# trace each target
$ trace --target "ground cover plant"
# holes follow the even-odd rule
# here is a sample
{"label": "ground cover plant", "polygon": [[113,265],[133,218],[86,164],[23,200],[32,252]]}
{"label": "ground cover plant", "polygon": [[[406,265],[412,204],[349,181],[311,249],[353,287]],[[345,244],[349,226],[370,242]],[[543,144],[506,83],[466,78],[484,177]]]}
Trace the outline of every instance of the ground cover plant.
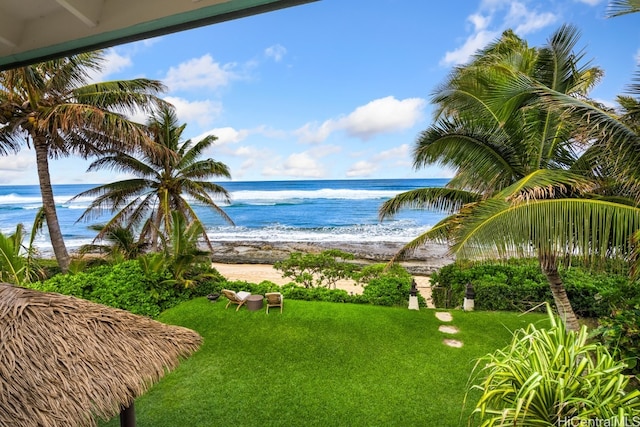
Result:
{"label": "ground cover plant", "polygon": [[[204,343],[201,349],[136,402],[137,422],[139,427],[235,425],[240,426],[318,426],[465,425],[472,408],[461,409],[470,374],[476,359],[507,344],[511,338],[511,331],[524,327],[530,322],[548,322],[544,316],[496,312],[454,312],[453,324],[461,330],[455,337],[464,342],[463,348],[451,348],[442,343],[449,336],[437,330],[440,325],[432,310],[415,311],[404,308],[285,300],[284,314],[225,309],[224,299],[213,304],[202,297],[168,310],[160,316],[160,320],[194,329],[204,337]],[[118,419],[100,425],[111,427],[118,425]]]}

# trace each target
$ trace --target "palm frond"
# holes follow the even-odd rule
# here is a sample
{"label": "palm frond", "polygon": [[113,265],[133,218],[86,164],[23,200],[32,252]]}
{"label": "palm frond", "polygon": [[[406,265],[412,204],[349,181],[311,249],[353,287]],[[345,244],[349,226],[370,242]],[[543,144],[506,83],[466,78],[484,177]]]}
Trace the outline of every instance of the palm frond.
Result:
{"label": "palm frond", "polygon": [[159,106],[167,105],[157,95],[167,90],[163,83],[157,80],[139,78],[137,79],[103,82],[86,85],[73,90],[72,95],[76,102],[83,105],[89,105],[97,107],[101,109],[132,113],[135,113],[139,111],[150,112]]}
{"label": "palm frond", "polygon": [[106,169],[111,170],[115,172],[131,174],[143,178],[158,178],[158,173],[153,166],[133,156],[131,156],[125,153],[120,152],[113,155],[108,155],[100,157],[89,165],[87,172]]}
{"label": "palm frond", "polygon": [[518,158],[513,150],[501,135],[501,131],[455,120],[450,122],[441,121],[420,134],[413,153],[415,169],[435,163],[458,170],[457,178],[478,191],[482,191],[489,187],[503,187],[513,182],[514,178],[520,175]]}
{"label": "palm frond", "polygon": [[490,199],[478,205],[474,213],[457,230],[456,242],[452,248],[453,252],[463,257],[476,258],[488,258],[497,256],[504,258],[515,256],[548,254],[560,257],[573,256],[582,258],[589,262],[596,262],[607,257],[627,258],[632,250],[631,235],[640,228],[640,209],[604,201],[584,199],[563,199],[539,200],[513,205],[497,199]]}
{"label": "palm frond", "polygon": [[610,0],[609,3],[606,15],[609,18],[616,17],[632,13],[640,12],[640,0]]}
{"label": "palm frond", "polygon": [[396,214],[402,209],[406,208],[429,209],[434,209],[452,213],[459,210],[463,205],[481,200],[481,195],[471,192],[463,190],[448,188],[433,187],[412,190],[401,193],[383,203],[379,209],[379,219],[383,220]]}
{"label": "palm frond", "polygon": [[520,202],[538,199],[547,199],[565,196],[569,193],[583,193],[591,191],[595,188],[596,184],[591,180],[586,177],[563,170],[540,169],[535,171],[519,180],[515,183],[496,194],[495,197],[504,199],[511,202]]}

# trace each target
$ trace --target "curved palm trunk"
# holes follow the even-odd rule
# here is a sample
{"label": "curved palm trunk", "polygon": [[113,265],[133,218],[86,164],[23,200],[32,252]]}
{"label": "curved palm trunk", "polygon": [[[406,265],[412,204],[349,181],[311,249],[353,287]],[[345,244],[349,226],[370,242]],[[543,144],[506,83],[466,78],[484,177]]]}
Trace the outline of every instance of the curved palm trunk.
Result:
{"label": "curved palm trunk", "polygon": [[33,139],[37,165],[37,170],[39,181],[44,212],[51,242],[54,253],[59,266],[62,272],[66,273],[69,267],[70,259],[66,246],[64,242],[58,219],[50,177],[48,161],[48,148],[46,138],[42,136],[36,136]]}
{"label": "curved palm trunk", "polygon": [[580,325],[571,305],[561,278],[558,272],[556,260],[554,258],[540,257],[540,264],[543,272],[547,278],[553,298],[560,317],[564,323],[567,330],[576,331],[580,330]]}

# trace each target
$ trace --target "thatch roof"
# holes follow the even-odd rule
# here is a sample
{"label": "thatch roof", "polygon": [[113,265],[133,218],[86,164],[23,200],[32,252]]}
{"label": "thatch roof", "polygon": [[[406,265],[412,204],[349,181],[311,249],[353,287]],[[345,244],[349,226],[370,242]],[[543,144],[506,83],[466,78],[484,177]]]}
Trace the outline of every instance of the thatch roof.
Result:
{"label": "thatch roof", "polygon": [[168,371],[176,367],[181,357],[186,357],[199,348],[202,338],[195,332],[185,328],[166,325],[148,318],[76,298],[53,293],[46,293],[0,283],[0,425],[17,427],[38,426],[96,426],[94,415],[108,420],[128,406]]}

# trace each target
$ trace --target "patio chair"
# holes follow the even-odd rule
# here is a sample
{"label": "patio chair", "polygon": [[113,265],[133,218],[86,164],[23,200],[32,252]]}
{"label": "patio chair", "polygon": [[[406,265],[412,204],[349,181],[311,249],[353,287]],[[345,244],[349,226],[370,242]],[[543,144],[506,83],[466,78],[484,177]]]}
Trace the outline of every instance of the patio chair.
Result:
{"label": "patio chair", "polygon": [[223,288],[222,292],[228,300],[228,302],[224,309],[228,308],[230,304],[237,304],[236,312],[242,306],[246,302],[246,298],[251,295],[249,292],[242,291],[236,292],[232,290],[224,289]]}
{"label": "patio chair", "polygon": [[282,314],[283,306],[283,299],[284,299],[282,294],[278,292],[272,292],[270,293],[266,293],[265,296],[267,302],[266,305],[266,314],[270,313],[269,312],[269,308],[272,307],[280,307],[280,310]]}

